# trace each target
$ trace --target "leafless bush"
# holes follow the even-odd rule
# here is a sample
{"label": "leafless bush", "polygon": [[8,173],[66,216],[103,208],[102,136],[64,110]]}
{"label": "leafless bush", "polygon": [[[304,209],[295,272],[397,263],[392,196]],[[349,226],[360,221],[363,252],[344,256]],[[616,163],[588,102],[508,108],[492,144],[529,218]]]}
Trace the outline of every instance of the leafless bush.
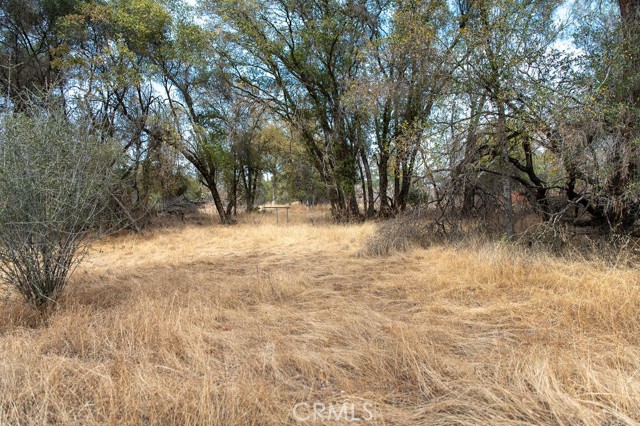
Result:
{"label": "leafless bush", "polygon": [[380,256],[390,254],[394,252],[404,251],[411,247],[425,247],[435,242],[441,241],[447,237],[446,230],[435,221],[426,208],[416,208],[406,213],[398,216],[392,219],[380,222],[378,228],[374,234],[366,240],[362,253],[364,255]]}
{"label": "leafless bush", "polygon": [[640,258],[640,239],[631,235],[606,232],[597,229],[573,226],[569,223],[558,220],[553,220],[535,224],[517,236],[516,242],[528,250],[536,252],[544,251],[559,256],[586,261],[594,261],[603,263],[609,266],[636,266]]}
{"label": "leafless bush", "polygon": [[27,114],[10,114],[0,117],[0,270],[3,280],[18,291],[26,301],[40,308],[47,306],[59,296],[66,284],[70,273],[83,255],[91,236],[98,233],[97,227],[109,203],[114,166],[118,153],[116,148],[92,135],[82,123],[70,124],[63,113],[54,109],[35,109]]}
{"label": "leafless bush", "polygon": [[455,242],[470,238],[474,240],[502,236],[502,208],[499,198],[491,191],[483,191],[481,187],[476,189],[471,208],[465,209],[461,204],[458,187],[453,182],[431,175],[425,182],[429,195],[424,202],[394,218],[380,223],[375,233],[366,242],[361,254],[368,255],[385,255],[399,251],[403,251],[412,246],[426,247],[434,243]]}
{"label": "leafless bush", "polygon": [[[433,208],[420,207],[390,220],[380,222],[375,233],[366,240],[361,255],[382,256],[404,251],[412,247],[427,247],[433,244],[451,243],[460,244],[474,244],[501,239],[500,224],[492,214],[489,218],[482,216],[464,216],[451,213],[447,215]],[[535,253],[549,253],[558,256],[590,262],[596,262],[612,266],[637,266],[640,262],[640,238],[624,234],[610,233],[588,227],[578,227],[562,219],[562,215],[556,215],[553,220],[544,221],[534,218],[535,222],[517,234],[510,242],[526,252]],[[519,223],[523,224],[525,219],[521,218]]]}

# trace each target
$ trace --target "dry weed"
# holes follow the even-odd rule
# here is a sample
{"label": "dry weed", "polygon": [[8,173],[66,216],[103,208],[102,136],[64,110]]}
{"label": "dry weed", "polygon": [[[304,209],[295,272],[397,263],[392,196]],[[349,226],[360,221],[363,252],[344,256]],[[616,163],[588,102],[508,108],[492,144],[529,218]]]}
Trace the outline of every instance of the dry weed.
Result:
{"label": "dry weed", "polygon": [[[375,418],[358,424],[403,425],[526,425],[530,424],[585,425],[639,424],[640,415],[640,272],[630,268],[602,268],[593,264],[514,252],[512,246],[496,244],[465,248],[437,245],[382,257],[357,256],[374,227],[370,224],[343,226],[309,224],[302,209],[293,211],[290,226],[276,226],[263,215],[246,215],[236,227],[190,225],[145,236],[120,236],[101,240],[77,273],[57,311],[43,324],[18,304],[2,300],[0,324],[0,424],[181,424],[250,425],[297,424],[291,409],[299,402],[331,404],[353,403],[359,416],[364,403],[369,403]],[[344,417],[323,424],[347,424]]]}

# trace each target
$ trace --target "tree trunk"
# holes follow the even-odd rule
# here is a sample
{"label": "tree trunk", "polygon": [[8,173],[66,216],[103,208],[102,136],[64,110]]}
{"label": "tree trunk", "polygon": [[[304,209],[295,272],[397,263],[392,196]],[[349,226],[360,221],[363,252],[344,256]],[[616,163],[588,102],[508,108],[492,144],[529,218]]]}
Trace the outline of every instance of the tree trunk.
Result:
{"label": "tree trunk", "polygon": [[401,187],[401,163],[398,155],[396,154],[394,171],[393,180],[394,191],[392,208],[394,209],[394,213],[397,213],[399,210],[399,203]]}
{"label": "tree trunk", "polygon": [[335,183],[337,188],[338,206],[339,210],[335,210],[335,218],[339,221],[347,222],[360,219],[361,217],[356,195],[356,180],[357,176],[356,169],[358,160],[357,153],[353,151],[358,147],[351,148],[345,138],[339,142],[335,154]]}
{"label": "tree trunk", "polygon": [[256,193],[257,181],[258,174],[251,168],[246,169],[243,167],[240,172],[245,198],[245,203],[246,211],[253,211],[255,206]]}
{"label": "tree trunk", "polygon": [[378,165],[379,183],[379,192],[380,204],[379,217],[388,217],[392,215],[392,209],[389,203],[388,188],[388,163],[389,159],[388,148],[386,144],[380,148],[380,156]]}
{"label": "tree trunk", "polygon": [[499,95],[496,100],[498,113],[498,119],[496,133],[496,139],[500,145],[501,153],[502,190],[504,215],[504,230],[505,234],[508,238],[512,238],[515,234],[514,225],[514,217],[512,197],[512,188],[511,179],[509,171],[510,167],[508,152],[506,133],[506,120],[505,105]]}
{"label": "tree trunk", "polygon": [[389,139],[390,123],[391,117],[389,104],[387,103],[380,121],[376,121],[376,137],[378,142],[379,150],[378,172],[379,178],[379,198],[380,200],[379,217],[389,217],[394,213],[389,202],[388,189],[389,181],[388,177],[389,167]]}
{"label": "tree trunk", "polygon": [[621,17],[624,22],[636,22],[640,21],[640,0],[618,0],[618,3]]}
{"label": "tree trunk", "polygon": [[204,185],[209,189],[222,224],[230,224],[234,223],[233,219],[227,213],[224,208],[224,205],[220,196],[217,186],[215,169],[199,160],[199,158],[187,149],[182,149],[181,151],[185,158],[197,169],[201,176]]}
{"label": "tree trunk", "polygon": [[402,167],[402,181],[399,202],[399,207],[401,211],[405,211],[407,206],[412,181],[413,173],[415,165],[415,161],[418,153],[418,149],[420,145],[420,139],[418,136],[412,149],[410,153],[409,158],[403,162]]}
{"label": "tree trunk", "polygon": [[230,215],[225,211],[223,203],[218,190],[214,181],[212,185],[207,181],[206,185],[210,191],[217,211],[219,215],[221,223],[226,225],[229,224],[233,224],[234,222]]}
{"label": "tree trunk", "polygon": [[232,177],[231,188],[228,194],[229,199],[227,203],[226,214],[227,217],[231,217],[234,212],[237,213],[237,199],[238,185],[239,173],[235,167],[232,172]]}
{"label": "tree trunk", "polygon": [[366,191],[363,185],[363,191],[365,195],[365,209],[367,218],[371,218],[375,216],[375,203],[371,171],[366,153],[362,147],[360,154],[366,180],[364,177],[362,181],[366,183]]}
{"label": "tree trunk", "polygon": [[475,209],[476,183],[475,182],[476,178],[474,168],[476,164],[478,155],[477,148],[478,135],[477,134],[480,118],[480,113],[484,106],[486,99],[486,93],[483,93],[479,100],[472,95],[471,108],[472,119],[467,130],[464,158],[462,162],[462,166],[460,172],[462,176],[463,184],[463,202],[461,211],[463,216],[468,216],[472,214]]}
{"label": "tree trunk", "polygon": [[366,191],[367,184],[366,179],[363,170],[362,163],[358,161],[358,165],[361,183],[362,189],[363,202],[365,210],[366,212],[368,203],[367,190]]}

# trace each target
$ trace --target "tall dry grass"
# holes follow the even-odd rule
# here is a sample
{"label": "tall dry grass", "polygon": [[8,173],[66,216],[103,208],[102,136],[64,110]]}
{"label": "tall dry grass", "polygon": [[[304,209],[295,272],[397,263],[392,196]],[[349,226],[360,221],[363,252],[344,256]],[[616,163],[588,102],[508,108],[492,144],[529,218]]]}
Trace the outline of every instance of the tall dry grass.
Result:
{"label": "tall dry grass", "polygon": [[[0,424],[189,424],[246,425],[297,424],[291,409],[297,403],[352,404],[360,418],[365,402],[370,404],[373,419],[355,424],[421,425],[619,425],[640,423],[640,271],[517,253],[513,247],[497,244],[458,249],[442,246],[411,250],[386,257],[364,257],[358,254],[375,225],[334,226],[323,219],[323,214],[294,209],[290,226],[275,226],[273,215],[248,215],[234,228],[207,223],[167,229],[145,236],[122,236],[100,240],[76,275],[57,311],[43,319],[17,301],[5,297],[0,308]],[[349,417],[344,417],[328,424],[345,424]]]}

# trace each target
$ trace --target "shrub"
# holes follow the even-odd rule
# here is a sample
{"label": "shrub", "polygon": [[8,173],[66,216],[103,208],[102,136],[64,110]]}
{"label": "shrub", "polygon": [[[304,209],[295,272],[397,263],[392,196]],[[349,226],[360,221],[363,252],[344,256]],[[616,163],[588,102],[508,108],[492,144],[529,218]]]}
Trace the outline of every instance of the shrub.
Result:
{"label": "shrub", "polygon": [[5,282],[19,291],[26,301],[41,308],[56,300],[66,285],[69,275],[85,253],[91,238],[99,233],[97,228],[109,203],[110,189],[115,180],[114,167],[119,151],[113,144],[102,141],[90,132],[90,127],[79,123],[70,123],[62,112],[53,110],[34,110],[27,113],[13,113],[0,117],[0,271]]}
{"label": "shrub", "polygon": [[447,237],[443,231],[428,213],[426,208],[416,208],[389,220],[380,222],[374,234],[367,239],[361,253],[363,255],[382,256],[398,252],[402,252],[412,247],[426,247],[435,242],[441,241]]}

